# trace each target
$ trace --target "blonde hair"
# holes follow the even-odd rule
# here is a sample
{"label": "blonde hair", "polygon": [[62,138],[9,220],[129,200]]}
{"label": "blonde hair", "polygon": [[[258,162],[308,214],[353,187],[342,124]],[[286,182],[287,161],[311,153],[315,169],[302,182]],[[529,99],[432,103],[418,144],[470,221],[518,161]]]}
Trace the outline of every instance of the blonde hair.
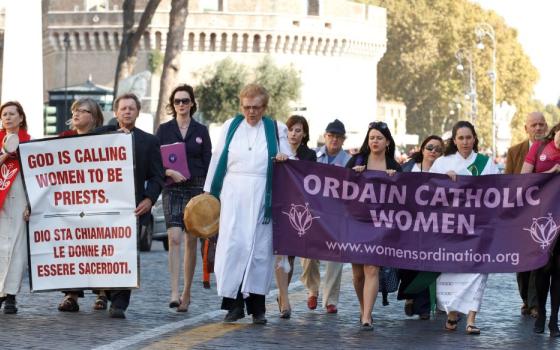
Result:
{"label": "blonde hair", "polygon": [[240,100],[240,104],[244,98],[249,98],[262,97],[263,103],[263,107],[269,106],[268,105],[269,98],[269,94],[268,91],[261,85],[256,83],[253,83],[246,85],[241,91],[239,96]]}

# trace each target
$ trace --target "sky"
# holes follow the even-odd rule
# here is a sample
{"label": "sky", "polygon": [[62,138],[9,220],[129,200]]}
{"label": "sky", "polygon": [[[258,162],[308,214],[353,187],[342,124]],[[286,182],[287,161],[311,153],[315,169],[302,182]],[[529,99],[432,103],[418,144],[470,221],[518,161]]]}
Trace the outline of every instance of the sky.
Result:
{"label": "sky", "polygon": [[532,62],[539,72],[540,77],[535,88],[535,98],[546,104],[556,104],[560,97],[560,46],[557,39],[560,34],[560,1],[556,0],[471,0],[485,9],[493,10],[502,17],[509,26],[518,29],[518,39]]}

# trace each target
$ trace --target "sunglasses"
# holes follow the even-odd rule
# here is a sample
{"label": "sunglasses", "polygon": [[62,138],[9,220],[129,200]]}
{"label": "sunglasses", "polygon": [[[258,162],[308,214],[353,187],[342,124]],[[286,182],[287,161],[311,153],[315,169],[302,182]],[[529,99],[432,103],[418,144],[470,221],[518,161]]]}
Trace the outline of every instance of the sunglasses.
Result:
{"label": "sunglasses", "polygon": [[385,122],[379,121],[375,121],[368,124],[370,125],[368,126],[371,130],[371,128],[380,129],[387,129],[388,127],[388,126]]}
{"label": "sunglasses", "polygon": [[174,99],[174,105],[178,105],[183,104],[187,105],[191,103],[191,99],[189,98],[184,98],[182,99]]}
{"label": "sunglasses", "polygon": [[442,153],[442,148],[439,146],[435,146],[432,144],[428,144],[424,149],[431,152],[432,151],[434,151],[438,153]]}

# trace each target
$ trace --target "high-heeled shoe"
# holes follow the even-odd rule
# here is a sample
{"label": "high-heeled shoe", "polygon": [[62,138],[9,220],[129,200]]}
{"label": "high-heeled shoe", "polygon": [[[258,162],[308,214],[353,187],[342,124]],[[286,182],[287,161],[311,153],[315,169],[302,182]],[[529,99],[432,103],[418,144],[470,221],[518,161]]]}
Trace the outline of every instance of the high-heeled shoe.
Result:
{"label": "high-heeled shoe", "polygon": [[183,303],[183,301],[182,300],[180,304],[177,308],[176,311],[179,312],[187,312],[190,304],[190,299],[187,303]]}

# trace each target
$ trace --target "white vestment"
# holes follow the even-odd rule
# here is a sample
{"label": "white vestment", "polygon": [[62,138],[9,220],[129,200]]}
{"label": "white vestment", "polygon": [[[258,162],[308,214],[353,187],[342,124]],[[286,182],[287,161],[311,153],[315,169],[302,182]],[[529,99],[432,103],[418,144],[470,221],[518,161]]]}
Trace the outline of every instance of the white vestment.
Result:
{"label": "white vestment", "polygon": [[4,202],[3,206],[0,210],[0,297],[10,294],[14,295],[18,293],[27,265],[27,239],[26,226],[23,217],[24,212],[27,205],[26,198],[20,172],[17,174]]}
{"label": "white vestment", "polygon": [[[243,120],[232,138],[229,148],[226,174],[220,196],[221,207],[218,243],[217,244],[214,270],[216,278],[218,296],[236,298],[240,287],[244,297],[250,293],[264,295],[268,294],[272,280],[274,263],[272,243],[272,222],[263,225],[265,192],[268,158],[268,152],[264,126],[262,120],[254,127]],[[223,150],[228,129],[233,119],[230,119],[223,124],[220,138],[214,149],[203,191],[209,192],[219,159]],[[281,123],[277,123],[280,143],[279,152],[286,154],[291,153],[287,140],[287,127]]]}
{"label": "white vestment", "polygon": [[[488,274],[472,273],[442,273],[437,279],[436,286],[437,304],[439,309],[447,312],[456,311],[466,314],[470,311],[479,312],[488,277]],[[475,161],[477,155],[474,151],[465,159],[458,152],[448,156],[437,158],[429,172],[445,174],[450,171],[454,171],[458,175],[472,176],[471,172],[466,168]],[[497,166],[489,159],[480,175],[490,175],[499,173]]]}

